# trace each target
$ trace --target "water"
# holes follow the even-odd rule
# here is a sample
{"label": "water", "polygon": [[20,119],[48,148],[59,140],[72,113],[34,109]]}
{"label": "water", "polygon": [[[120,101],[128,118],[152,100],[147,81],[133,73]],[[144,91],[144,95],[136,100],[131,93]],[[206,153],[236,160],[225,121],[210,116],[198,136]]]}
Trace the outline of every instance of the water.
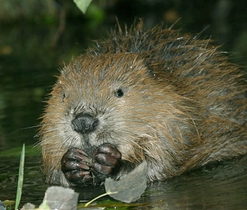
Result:
{"label": "water", "polygon": [[[246,197],[247,193],[247,157],[242,157],[231,160],[224,163],[213,164],[203,168],[163,182],[158,182],[151,184],[141,198],[134,204],[138,206],[129,208],[132,209],[148,209],[158,207],[161,209],[167,209],[171,210],[176,209],[243,209],[247,208],[247,201]],[[28,157],[25,162],[25,175],[21,205],[30,202],[38,206],[42,201],[45,191],[48,186],[44,183],[44,177],[41,172],[39,157]],[[1,182],[1,187],[0,196],[1,200],[14,199],[15,197],[17,182],[19,158],[2,158],[0,166]],[[99,195],[104,193],[103,187],[90,187],[81,189],[77,188],[76,191],[80,193],[79,201],[86,202]],[[109,197],[100,200],[110,199]]]}
{"label": "water", "polygon": [[[83,46],[88,45],[88,37],[95,38],[98,31],[90,32],[86,31],[83,26],[80,27],[68,26],[67,30],[56,49],[50,49],[50,44],[56,29],[55,27],[36,27],[22,24],[14,27],[0,27],[0,131],[0,151],[7,151],[13,148],[21,148],[22,144],[31,145],[36,145],[38,140],[35,136],[38,130],[39,118],[43,111],[44,101],[48,92],[50,92],[52,85],[55,81],[54,75],[58,74],[57,68],[63,66],[63,62],[68,63],[72,56],[75,56],[82,52]],[[152,184],[137,203],[137,207],[128,207],[131,209],[148,209],[156,207],[160,209],[247,209],[247,157],[233,159],[224,163],[217,163],[166,181]],[[27,155],[25,163],[25,176],[23,189],[22,204],[29,202],[39,205],[42,200],[47,186],[44,181],[44,177],[41,171],[41,154],[33,156]],[[19,156],[6,156],[0,156],[0,200],[11,199],[15,199],[16,188],[17,184],[19,161]],[[104,192],[103,188],[93,187],[94,188],[77,189],[80,193],[80,201],[89,200]],[[200,27],[198,31],[203,30]]]}

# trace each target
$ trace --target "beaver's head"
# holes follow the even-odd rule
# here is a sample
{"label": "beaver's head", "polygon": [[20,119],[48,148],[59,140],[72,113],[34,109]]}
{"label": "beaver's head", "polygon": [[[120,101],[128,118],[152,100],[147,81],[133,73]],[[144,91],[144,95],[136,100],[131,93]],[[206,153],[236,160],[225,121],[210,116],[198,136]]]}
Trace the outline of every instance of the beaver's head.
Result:
{"label": "beaver's head", "polygon": [[165,122],[170,120],[174,108],[172,102],[176,96],[169,84],[167,84],[151,71],[142,58],[132,53],[119,53],[94,56],[84,55],[75,60],[69,65],[63,69],[54,88],[49,101],[45,118],[49,118],[48,132],[54,132],[53,138],[60,138],[61,144],[65,148],[77,147],[86,151],[105,143],[110,143],[116,146],[122,154],[122,158],[129,161],[140,160],[144,158],[146,152],[144,150],[150,151],[155,146],[162,143],[156,141],[160,138],[169,138],[169,129],[173,129]]}

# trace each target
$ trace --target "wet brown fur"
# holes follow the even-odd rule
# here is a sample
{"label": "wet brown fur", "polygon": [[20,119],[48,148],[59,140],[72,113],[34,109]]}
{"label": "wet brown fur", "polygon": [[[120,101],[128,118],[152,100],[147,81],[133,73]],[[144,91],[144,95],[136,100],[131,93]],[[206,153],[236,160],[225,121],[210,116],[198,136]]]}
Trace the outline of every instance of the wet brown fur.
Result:
{"label": "wet brown fur", "polygon": [[[68,148],[75,147],[86,150],[85,141],[91,145],[96,146],[106,142],[116,145],[118,149],[122,154],[122,159],[137,164],[144,160],[148,163],[148,177],[149,181],[160,180],[179,175],[184,172],[193,168],[202,166],[213,161],[218,161],[247,153],[247,112],[246,85],[242,73],[237,66],[228,62],[224,54],[211,45],[211,40],[201,40],[188,34],[182,35],[176,30],[157,27],[147,31],[143,30],[142,21],[123,32],[121,28],[112,32],[110,38],[96,43],[96,47],[88,49],[86,53],[78,57],[63,69],[53,90],[44,114],[40,133],[45,172],[49,182],[55,182],[65,185],[69,185],[61,171],[61,159]],[[71,129],[70,123],[74,115],[80,112],[89,112],[98,117],[101,123],[100,128],[86,139],[79,135]],[[117,98],[114,93],[119,87],[123,90],[125,95],[121,98]],[[120,178],[124,175],[124,171],[119,173]]]}

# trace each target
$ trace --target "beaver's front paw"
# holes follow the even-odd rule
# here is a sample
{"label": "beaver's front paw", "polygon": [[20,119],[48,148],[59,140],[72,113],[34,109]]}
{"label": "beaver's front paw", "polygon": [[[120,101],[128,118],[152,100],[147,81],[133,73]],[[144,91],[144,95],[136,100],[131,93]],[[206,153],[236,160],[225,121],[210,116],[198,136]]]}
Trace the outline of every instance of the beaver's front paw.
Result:
{"label": "beaver's front paw", "polygon": [[72,183],[76,185],[91,183],[93,180],[90,170],[90,166],[89,166],[91,161],[87,154],[82,151],[82,150],[75,148],[70,148],[63,156],[61,162],[61,168],[67,180]]}
{"label": "beaver's front paw", "polygon": [[119,150],[113,145],[108,143],[106,143],[101,145],[94,151],[92,160],[93,159],[91,167],[92,167],[92,171],[94,172],[96,176],[102,180],[104,180],[106,177],[113,176],[118,172],[121,165],[121,154]]}

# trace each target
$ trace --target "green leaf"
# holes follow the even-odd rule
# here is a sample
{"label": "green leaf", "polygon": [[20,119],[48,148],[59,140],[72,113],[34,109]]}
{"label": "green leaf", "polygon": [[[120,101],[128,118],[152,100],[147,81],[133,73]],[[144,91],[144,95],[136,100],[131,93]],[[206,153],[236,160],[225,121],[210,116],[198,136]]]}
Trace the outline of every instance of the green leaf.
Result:
{"label": "green leaf", "polygon": [[144,161],[143,162],[123,178],[117,181],[114,180],[108,177],[105,181],[105,186],[106,192],[118,192],[116,193],[109,193],[110,196],[115,199],[118,200],[128,203],[133,202],[139,199],[145,190],[147,186],[147,163],[148,162]]}
{"label": "green leaf", "polygon": [[80,10],[85,14],[86,11],[88,7],[92,0],[74,0],[75,3]]}
{"label": "green leaf", "polygon": [[18,180],[17,193],[16,197],[15,210],[17,210],[20,203],[22,191],[23,186],[24,170],[25,153],[25,144],[23,144],[21,156],[20,160],[19,173]]}
{"label": "green leaf", "polygon": [[50,208],[47,204],[46,200],[45,199],[39,207],[38,210],[50,210]]}

